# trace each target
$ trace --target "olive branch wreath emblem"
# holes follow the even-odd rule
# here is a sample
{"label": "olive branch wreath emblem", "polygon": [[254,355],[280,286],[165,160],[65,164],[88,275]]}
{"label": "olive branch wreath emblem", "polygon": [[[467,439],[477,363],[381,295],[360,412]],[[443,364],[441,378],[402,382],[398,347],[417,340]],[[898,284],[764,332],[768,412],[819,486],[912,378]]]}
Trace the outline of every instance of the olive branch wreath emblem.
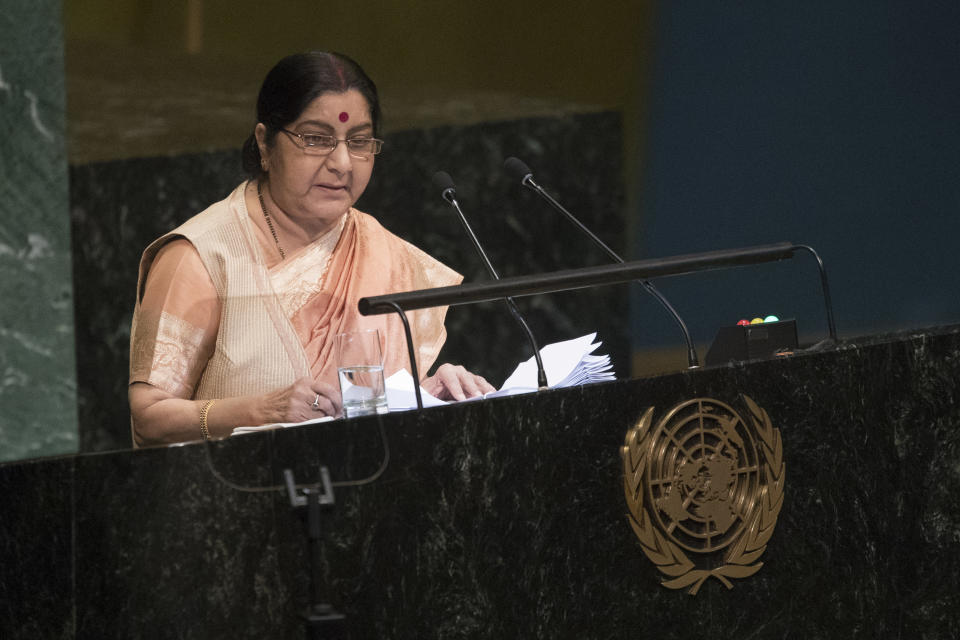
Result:
{"label": "olive branch wreath emblem", "polygon": [[[747,421],[757,436],[758,448],[762,458],[765,482],[761,484],[757,496],[744,519],[741,531],[724,553],[722,564],[709,568],[698,566],[677,543],[654,522],[644,505],[645,489],[643,479],[650,451],[647,440],[653,420],[654,407],[648,408],[635,426],[627,432],[621,452],[624,474],[623,486],[629,513],[629,522],[639,541],[645,554],[666,577],[662,582],[663,586],[672,589],[689,588],[688,593],[694,596],[709,578],[716,578],[729,589],[734,588],[731,579],[742,579],[755,574],[764,564],[759,561],[772,534],[783,503],[785,472],[782,444],[779,430],[774,428],[767,413],[747,396],[741,396],[747,411]],[[707,400],[697,399],[689,403]]]}

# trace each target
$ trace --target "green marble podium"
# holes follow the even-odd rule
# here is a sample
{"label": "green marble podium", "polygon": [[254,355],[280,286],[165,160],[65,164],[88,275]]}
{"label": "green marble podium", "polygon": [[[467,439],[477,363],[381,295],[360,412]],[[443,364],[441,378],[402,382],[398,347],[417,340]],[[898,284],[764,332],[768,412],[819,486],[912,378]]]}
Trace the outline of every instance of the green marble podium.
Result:
{"label": "green marble podium", "polygon": [[[287,468],[298,482],[315,482],[325,466],[334,484],[334,504],[321,511],[320,595],[346,616],[351,638],[858,638],[953,638],[960,634],[960,397],[960,326],[850,341],[833,349],[782,358],[369,418],[239,436],[211,443],[63,457],[0,465],[0,635],[4,638],[304,638],[302,614],[310,601],[310,559],[302,508],[293,508],[283,484]],[[620,450],[627,432],[651,406],[658,413],[694,397],[733,403],[743,393],[755,400],[781,434],[786,479],[778,522],[755,575],[732,580],[732,590],[710,578],[695,595],[665,587],[630,525]]]}

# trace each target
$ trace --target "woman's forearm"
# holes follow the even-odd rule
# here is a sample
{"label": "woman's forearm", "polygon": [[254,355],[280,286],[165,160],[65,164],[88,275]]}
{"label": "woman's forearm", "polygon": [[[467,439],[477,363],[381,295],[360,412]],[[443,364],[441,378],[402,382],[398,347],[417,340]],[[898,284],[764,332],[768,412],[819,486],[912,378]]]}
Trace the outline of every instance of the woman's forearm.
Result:
{"label": "woman's forearm", "polygon": [[[199,440],[206,436],[212,438],[229,436],[235,427],[290,422],[299,422],[324,416],[338,416],[342,412],[339,390],[324,382],[315,382],[305,376],[287,387],[258,396],[247,396],[208,400],[190,400],[177,397],[147,383],[137,382],[130,385],[128,391],[136,445],[141,446]],[[201,416],[206,406],[205,424],[208,434],[202,433]]]}
{"label": "woman's forearm", "polygon": [[[135,440],[138,446],[142,446],[199,440],[203,437],[201,430],[201,412],[209,400],[189,400],[176,397],[145,383],[134,383],[129,390],[129,395]],[[250,396],[214,400],[207,409],[206,422],[209,438],[229,436],[236,426],[254,426],[270,422],[272,418],[263,408],[263,398]]]}

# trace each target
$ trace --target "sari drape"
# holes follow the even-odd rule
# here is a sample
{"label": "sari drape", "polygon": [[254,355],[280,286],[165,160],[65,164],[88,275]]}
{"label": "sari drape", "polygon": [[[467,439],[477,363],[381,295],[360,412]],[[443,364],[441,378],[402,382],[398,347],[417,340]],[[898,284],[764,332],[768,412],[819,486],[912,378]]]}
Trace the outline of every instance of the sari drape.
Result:
{"label": "sari drape", "polygon": [[[228,300],[232,290],[229,274],[265,271],[270,277],[256,288],[262,299],[250,308],[266,307],[290,326],[299,344],[289,347],[302,353],[314,379],[337,385],[335,335],[345,330],[380,329],[386,375],[409,365],[402,323],[396,316],[360,316],[356,303],[364,296],[458,284],[463,277],[384,228],[373,217],[351,208],[331,231],[278,264],[268,265],[265,260],[273,241],[249,220],[243,196],[245,185],[241,185],[232,195],[152,244],[143,255],[131,341],[130,382],[147,382],[181,398],[195,398],[202,379],[206,388],[218,388],[216,381],[210,382],[207,366],[227,343],[235,350],[244,346],[244,335],[224,335],[239,323],[223,314],[238,313],[237,300]],[[447,334],[443,325],[446,307],[408,312],[417,352],[418,368],[423,377],[435,360]],[[235,235],[253,239],[222,248],[207,230],[216,226],[219,235],[231,238]],[[269,331],[270,323],[251,312],[255,327]],[[217,366],[217,376],[230,377],[229,361],[227,367]],[[264,394],[277,388],[275,382],[256,391]]]}

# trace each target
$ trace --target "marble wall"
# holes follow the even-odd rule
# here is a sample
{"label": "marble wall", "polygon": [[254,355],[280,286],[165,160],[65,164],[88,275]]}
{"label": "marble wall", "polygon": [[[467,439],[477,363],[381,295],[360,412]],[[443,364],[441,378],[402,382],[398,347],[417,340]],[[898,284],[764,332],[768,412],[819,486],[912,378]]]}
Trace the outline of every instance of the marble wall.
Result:
{"label": "marble wall", "polygon": [[78,446],[73,309],[65,136],[63,51],[59,0],[15,0],[5,3],[0,16],[0,222],[0,461],[75,452]]}
{"label": "marble wall", "polygon": [[[464,274],[466,282],[489,279],[453,211],[430,182],[437,170],[447,170],[457,183],[460,203],[502,277],[607,263],[604,255],[534,195],[521,189],[501,170],[504,158],[514,155],[527,161],[541,183],[617,251],[625,251],[620,114],[600,112],[406,131],[388,135],[372,181],[357,207],[377,216],[385,226]],[[242,178],[238,153],[225,152],[89,164],[70,167],[70,185],[76,302],[79,391],[80,443],[83,452],[130,447],[126,388],[129,332],[138,261],[142,250],[150,241],[229,193]],[[625,285],[516,300],[542,345],[597,330],[621,377],[629,375],[629,348],[626,331],[627,289]],[[501,302],[453,308],[448,315],[448,340],[440,360],[461,363],[499,385],[519,361],[532,355],[522,333]]]}

